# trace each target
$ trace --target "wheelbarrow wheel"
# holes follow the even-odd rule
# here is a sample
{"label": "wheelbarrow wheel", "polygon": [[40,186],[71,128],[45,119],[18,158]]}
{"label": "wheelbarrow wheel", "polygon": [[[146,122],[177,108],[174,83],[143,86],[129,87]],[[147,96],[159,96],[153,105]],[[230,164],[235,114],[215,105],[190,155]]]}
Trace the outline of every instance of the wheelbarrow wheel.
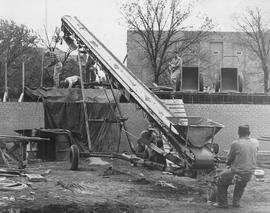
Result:
{"label": "wheelbarrow wheel", "polygon": [[77,170],[78,168],[79,162],[79,158],[80,154],[79,153],[79,149],[77,145],[72,145],[70,148],[70,165],[71,163],[70,169],[73,170]]}

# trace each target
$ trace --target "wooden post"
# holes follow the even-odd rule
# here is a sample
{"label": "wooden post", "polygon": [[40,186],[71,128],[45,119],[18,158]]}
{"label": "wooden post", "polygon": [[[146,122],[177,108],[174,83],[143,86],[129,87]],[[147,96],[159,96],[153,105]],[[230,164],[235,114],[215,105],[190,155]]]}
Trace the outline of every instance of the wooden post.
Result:
{"label": "wooden post", "polygon": [[120,149],[121,139],[122,129],[122,125],[123,124],[119,123],[119,138],[117,148],[117,153],[119,153]]}
{"label": "wooden post", "polygon": [[22,65],[22,92],[19,98],[18,102],[22,102],[23,100],[24,93],[25,83],[25,63],[23,60]]}
{"label": "wooden post", "polygon": [[7,62],[5,62],[5,91],[9,90],[8,89],[7,84],[7,68],[8,70],[7,66]]}
{"label": "wooden post", "polygon": [[87,108],[85,100],[84,86],[83,79],[83,75],[81,63],[80,56],[80,52],[78,47],[78,61],[79,65],[80,79],[81,86],[82,98],[84,113],[85,122],[87,137],[88,147],[91,152],[92,147],[90,133],[89,125],[88,121],[88,117]]}
{"label": "wooden post", "polygon": [[43,87],[44,75],[44,56],[45,54],[42,55],[41,68],[41,78],[40,87]]}
{"label": "wooden post", "polygon": [[22,65],[22,93],[24,93],[25,85],[25,63],[23,60]]}
{"label": "wooden post", "polygon": [[5,79],[5,90],[3,100],[3,102],[7,102],[8,100],[8,93],[7,78],[7,72],[8,70],[7,65],[7,61],[5,61],[5,68],[4,72],[6,73],[4,73]]}

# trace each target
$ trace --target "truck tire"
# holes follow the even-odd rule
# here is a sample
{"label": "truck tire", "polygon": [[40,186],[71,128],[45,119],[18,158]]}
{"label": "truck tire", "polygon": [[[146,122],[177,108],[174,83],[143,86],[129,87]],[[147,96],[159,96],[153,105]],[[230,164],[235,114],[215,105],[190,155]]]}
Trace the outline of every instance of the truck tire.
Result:
{"label": "truck tire", "polygon": [[78,170],[79,163],[79,159],[80,155],[78,146],[74,144],[70,147],[70,165],[71,163],[70,168],[72,170]]}

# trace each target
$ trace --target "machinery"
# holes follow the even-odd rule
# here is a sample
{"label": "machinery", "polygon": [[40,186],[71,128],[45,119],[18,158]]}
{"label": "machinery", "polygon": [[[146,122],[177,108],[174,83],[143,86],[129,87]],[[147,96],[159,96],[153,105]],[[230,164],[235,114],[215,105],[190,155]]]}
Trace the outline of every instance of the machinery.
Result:
{"label": "machinery", "polygon": [[[169,109],[174,107],[169,107],[163,102],[141,81],[126,67],[120,61],[79,21],[77,17],[65,16],[62,19],[62,30],[64,34],[63,38],[70,47],[74,49],[77,48],[79,51],[86,52],[95,58],[102,66],[111,80],[113,86],[121,90],[127,100],[136,103],[147,114],[150,122],[155,124],[167,139],[170,144],[175,148],[176,154],[170,153],[166,153],[153,144],[143,141],[147,146],[166,157],[168,159],[172,161],[178,166],[184,169],[198,170],[196,169],[210,170],[215,167],[215,159],[216,153],[214,150],[213,136],[223,127],[223,125],[205,118],[197,117],[187,117],[184,111],[181,117],[176,116],[174,112]],[[78,151],[73,145],[71,148],[71,158],[72,168],[76,168]],[[184,107],[182,102],[182,107]]]}

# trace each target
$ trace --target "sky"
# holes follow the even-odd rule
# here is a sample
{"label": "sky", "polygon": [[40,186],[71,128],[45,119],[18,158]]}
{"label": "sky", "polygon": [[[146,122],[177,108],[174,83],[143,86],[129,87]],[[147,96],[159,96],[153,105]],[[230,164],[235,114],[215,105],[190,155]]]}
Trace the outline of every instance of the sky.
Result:
{"label": "sky", "polygon": [[[126,28],[121,20],[120,8],[120,0],[0,0],[0,18],[13,20],[19,24],[23,24],[42,34],[45,25],[50,33],[48,34],[52,34],[55,28],[61,26],[61,16],[68,15],[77,16],[88,29],[93,33],[121,60],[123,60],[126,54]],[[244,11],[248,7],[253,8],[257,7],[261,9],[266,22],[270,22],[270,0],[192,0],[194,6],[192,14],[193,18],[190,19],[190,24],[195,25],[197,20],[196,17],[200,17],[206,15],[213,19],[213,20],[216,25],[216,30],[221,31],[233,31],[235,30],[232,18],[235,14],[239,14]]]}

